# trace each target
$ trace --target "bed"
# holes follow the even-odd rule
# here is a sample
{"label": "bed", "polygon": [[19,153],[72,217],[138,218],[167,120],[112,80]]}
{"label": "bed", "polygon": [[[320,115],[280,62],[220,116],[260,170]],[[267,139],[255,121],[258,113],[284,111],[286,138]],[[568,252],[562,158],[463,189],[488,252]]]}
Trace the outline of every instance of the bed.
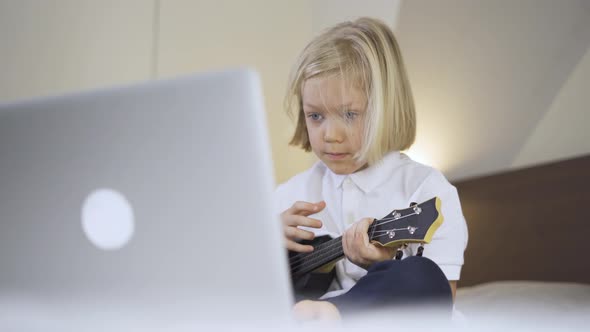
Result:
{"label": "bed", "polygon": [[469,241],[456,300],[456,307],[466,320],[475,317],[518,320],[524,317],[546,324],[579,324],[590,327],[590,259],[587,255],[590,242],[587,238],[590,234],[590,155],[576,158],[453,183],[458,189],[469,230]]}

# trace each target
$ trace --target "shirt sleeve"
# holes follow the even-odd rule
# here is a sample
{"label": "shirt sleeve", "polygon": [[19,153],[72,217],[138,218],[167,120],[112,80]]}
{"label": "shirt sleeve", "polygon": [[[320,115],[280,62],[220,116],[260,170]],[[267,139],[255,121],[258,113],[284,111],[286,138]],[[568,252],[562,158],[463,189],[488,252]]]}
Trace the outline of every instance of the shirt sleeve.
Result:
{"label": "shirt sleeve", "polygon": [[[413,201],[420,203],[430,199],[436,196],[440,198],[441,202],[441,212],[444,219],[441,225],[434,234],[431,242],[424,245],[424,249],[423,256],[428,258],[435,262],[442,270],[448,280],[459,280],[462,266],[464,262],[464,251],[467,245],[468,237],[467,227],[456,188],[450,184],[439,171],[435,171],[428,176],[419,188],[415,195]],[[414,255],[419,245],[415,244],[412,249]]]}

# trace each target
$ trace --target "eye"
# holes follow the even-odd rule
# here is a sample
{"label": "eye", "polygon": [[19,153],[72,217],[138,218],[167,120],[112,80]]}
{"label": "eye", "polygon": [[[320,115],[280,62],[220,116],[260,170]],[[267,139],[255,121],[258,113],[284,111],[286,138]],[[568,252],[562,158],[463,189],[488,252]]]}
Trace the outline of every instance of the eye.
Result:
{"label": "eye", "polygon": [[357,118],[358,117],[358,113],[350,111],[347,111],[345,114],[346,119],[349,120],[353,120]]}
{"label": "eye", "polygon": [[306,116],[309,118],[313,121],[319,121],[323,118],[321,114],[315,113],[310,113]]}

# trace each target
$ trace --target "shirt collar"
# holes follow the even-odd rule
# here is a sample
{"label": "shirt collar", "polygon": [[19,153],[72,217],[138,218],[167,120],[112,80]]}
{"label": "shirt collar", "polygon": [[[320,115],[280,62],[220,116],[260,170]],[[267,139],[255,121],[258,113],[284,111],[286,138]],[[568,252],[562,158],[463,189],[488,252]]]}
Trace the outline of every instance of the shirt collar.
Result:
{"label": "shirt collar", "polygon": [[339,189],[341,188],[343,183],[346,178],[350,178],[353,183],[360,188],[363,192],[368,193],[384,182],[389,178],[391,171],[401,159],[401,155],[399,151],[392,151],[387,154],[377,163],[367,168],[349,175],[341,175],[333,173],[330,169],[326,167],[327,171],[332,183]]}

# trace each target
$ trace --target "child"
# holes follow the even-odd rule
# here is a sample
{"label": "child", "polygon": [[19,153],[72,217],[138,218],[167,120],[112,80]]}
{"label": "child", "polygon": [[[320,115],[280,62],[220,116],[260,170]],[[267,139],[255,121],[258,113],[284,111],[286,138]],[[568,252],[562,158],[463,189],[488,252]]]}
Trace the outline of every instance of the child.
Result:
{"label": "child", "polygon": [[[300,55],[290,77],[286,99],[286,110],[297,117],[297,126],[290,144],[313,152],[320,160],[308,170],[297,175],[278,187],[276,193],[288,249],[297,252],[313,252],[313,246],[301,244],[301,240],[311,240],[321,235],[343,236],[343,248],[346,258],[336,263],[336,277],[320,302],[304,301],[296,304],[295,311],[306,318],[345,316],[358,311],[414,299],[452,301],[463,262],[463,253],[467,243],[467,229],[456,190],[439,171],[416,162],[400,152],[409,148],[415,139],[416,121],[413,98],[400,51],[392,31],[382,22],[369,18],[362,18],[337,25],[312,40]],[[407,208],[411,202],[421,203],[435,196],[441,198],[444,221],[429,244],[424,246],[424,256],[392,261],[397,249],[379,246],[369,242],[367,231],[373,219],[379,219],[396,209]],[[403,250],[405,257],[416,256],[418,244],[412,244]]]}

